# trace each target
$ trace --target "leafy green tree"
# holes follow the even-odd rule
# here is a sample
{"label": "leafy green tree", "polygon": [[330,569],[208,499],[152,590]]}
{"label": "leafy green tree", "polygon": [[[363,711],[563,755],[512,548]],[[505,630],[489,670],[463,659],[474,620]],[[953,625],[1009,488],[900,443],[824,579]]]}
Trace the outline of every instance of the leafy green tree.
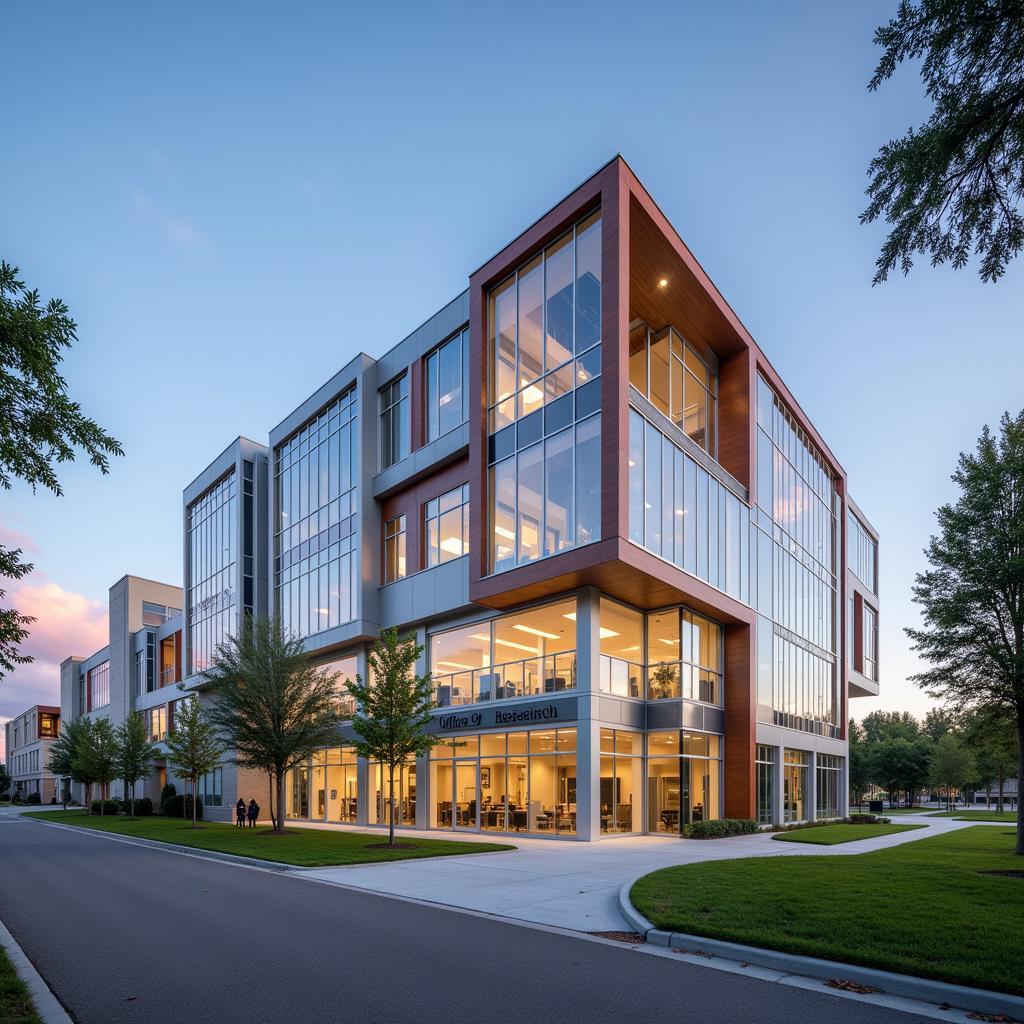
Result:
{"label": "leafy green tree", "polygon": [[[923,689],[958,715],[985,709],[1008,717],[1015,725],[1018,744],[1018,779],[1024,779],[1024,415],[1002,416],[998,437],[985,426],[974,453],[962,453],[952,478],[959,488],[959,498],[937,510],[938,531],[924,551],[930,567],[915,578],[914,599],[922,609],[923,627],[906,629],[918,653],[931,667],[911,678]],[[1024,807],[1018,802],[1017,854],[1024,855]]]}
{"label": "leafy green tree", "polygon": [[113,726],[107,718],[100,718],[93,721],[90,729],[84,734],[82,745],[77,752],[79,770],[90,775],[94,783],[100,787],[100,814],[104,813],[103,802],[109,795],[109,785],[117,776],[117,740]]}
{"label": "leafy green tree", "polygon": [[[54,298],[43,304],[37,291],[28,289],[18,276],[18,268],[0,261],[0,488],[9,489],[16,477],[35,489],[40,485],[58,495],[63,494],[56,471],[57,464],[73,460],[81,449],[104,475],[109,470],[109,457],[123,454],[120,444],[84,413],[79,404],[71,399],[59,368],[65,352],[77,339],[77,327],[64,303]],[[18,665],[29,663],[32,657],[19,653],[33,619],[12,608],[0,608],[0,681]],[[0,545],[0,579],[19,580],[33,568],[21,560],[22,550]],[[0,601],[6,592],[0,587]]]}
{"label": "leafy green tree", "polygon": [[178,777],[186,780],[191,784],[192,797],[192,827],[196,828],[196,805],[198,782],[200,778],[218,767],[225,752],[225,748],[218,738],[216,730],[202,709],[198,696],[190,696],[179,701],[175,709],[173,730],[169,733],[165,742],[167,749],[167,764]]}
{"label": "leafy green tree", "polygon": [[867,744],[875,744],[884,739],[902,738],[913,741],[921,736],[921,725],[909,712],[883,711],[879,710],[869,713],[860,724]]}
{"label": "leafy green tree", "polygon": [[924,737],[909,739],[903,736],[892,736],[880,740],[869,747],[869,770],[872,781],[887,791],[891,807],[900,802],[901,794],[905,794],[907,804],[912,806],[917,791],[927,783],[932,742]]}
{"label": "leafy green tree", "polygon": [[7,799],[10,787],[10,777],[4,764],[0,761],[0,799]]}
{"label": "leafy green tree", "polygon": [[156,745],[150,742],[147,728],[141,714],[129,713],[125,720],[115,729],[114,775],[123,781],[129,809],[129,816],[134,818],[135,800],[135,787],[139,781],[148,777],[152,770],[152,763],[158,752]]}
{"label": "leafy green tree", "polygon": [[1004,809],[1004,789],[1006,780],[1013,777],[1017,769],[1018,756],[1016,732],[1013,721],[1008,715],[989,709],[971,714],[966,721],[964,729],[964,739],[975,756],[977,766],[978,780],[985,788],[987,797],[991,784],[995,781],[997,788],[997,810],[1001,813]]}
{"label": "leafy green tree", "polygon": [[932,785],[945,791],[948,808],[954,790],[959,790],[975,779],[976,767],[974,757],[959,738],[953,734],[947,734],[936,742],[932,758],[929,778]]}
{"label": "leafy green tree", "polygon": [[433,703],[433,683],[430,674],[418,676],[414,668],[424,648],[412,638],[400,639],[396,629],[384,629],[370,651],[368,657],[370,679],[365,684],[359,676],[347,686],[356,703],[357,711],[351,722],[356,735],[354,745],[359,756],[387,767],[389,783],[388,817],[389,823],[389,847],[395,844],[395,815],[394,782],[396,769],[410,758],[426,754],[439,740],[425,732]]}
{"label": "leafy green tree", "polygon": [[908,274],[915,254],[927,255],[934,266],[949,261],[958,270],[966,265],[972,253],[979,255],[981,280],[995,282],[1024,245],[1024,222],[1019,207],[1024,191],[1024,4],[1019,0],[901,0],[896,17],[876,31],[874,42],[885,49],[868,87],[876,91],[904,61],[920,61],[920,73],[933,111],[925,124],[884,145],[869,166],[868,206],[861,216],[862,224],[885,218],[891,229],[876,263],[875,283],[883,282],[896,266]]}
{"label": "leafy green tree", "polygon": [[92,766],[86,755],[92,744],[93,721],[84,714],[70,720],[62,719],[59,733],[51,747],[48,768],[53,774],[68,778],[82,785],[85,790],[84,808],[86,813],[90,811],[92,786],[95,782],[95,777],[92,773]]}
{"label": "leafy green tree", "polygon": [[935,742],[945,735],[957,731],[958,724],[956,716],[943,708],[932,708],[926,714],[922,724],[922,732]]}
{"label": "leafy green tree", "polygon": [[284,833],[284,785],[287,772],[306,761],[316,750],[338,743],[339,710],[335,683],[337,676],[311,664],[301,639],[286,636],[279,621],[261,617],[246,617],[239,635],[217,648],[212,665],[203,675],[213,690],[206,712],[221,742],[234,750],[237,764],[266,773],[270,787],[271,815],[276,833]]}

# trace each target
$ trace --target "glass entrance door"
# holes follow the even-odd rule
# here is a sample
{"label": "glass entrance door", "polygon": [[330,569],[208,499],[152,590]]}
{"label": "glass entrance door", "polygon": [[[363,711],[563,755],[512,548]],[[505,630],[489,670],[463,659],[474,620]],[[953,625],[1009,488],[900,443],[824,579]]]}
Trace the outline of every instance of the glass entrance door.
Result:
{"label": "glass entrance door", "polygon": [[478,815],[479,800],[478,785],[478,761],[455,761],[455,791],[454,796],[455,816],[455,828],[474,831],[479,828]]}

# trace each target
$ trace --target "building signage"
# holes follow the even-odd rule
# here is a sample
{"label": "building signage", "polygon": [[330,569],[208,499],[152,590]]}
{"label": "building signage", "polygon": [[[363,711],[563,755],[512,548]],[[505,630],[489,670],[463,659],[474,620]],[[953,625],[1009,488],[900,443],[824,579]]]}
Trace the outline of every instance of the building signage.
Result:
{"label": "building signage", "polygon": [[518,727],[536,724],[549,724],[575,720],[577,716],[576,697],[568,699],[528,705],[494,706],[478,709],[444,713],[436,716],[429,731],[449,731],[504,727]]}

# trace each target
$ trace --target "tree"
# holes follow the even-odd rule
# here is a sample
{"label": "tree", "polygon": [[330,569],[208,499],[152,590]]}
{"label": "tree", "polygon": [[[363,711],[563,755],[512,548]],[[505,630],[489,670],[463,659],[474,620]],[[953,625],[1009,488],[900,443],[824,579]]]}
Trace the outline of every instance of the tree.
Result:
{"label": "tree", "polygon": [[311,664],[300,639],[286,636],[278,619],[245,617],[240,634],[218,647],[211,666],[203,675],[212,688],[212,696],[206,711],[219,739],[234,750],[238,765],[266,772],[270,787],[271,815],[275,832],[284,833],[284,783],[287,772],[306,761],[315,751],[337,742],[340,719],[335,685],[337,676]]}
{"label": "tree", "polygon": [[215,728],[203,711],[198,696],[190,696],[179,701],[175,708],[173,729],[168,735],[166,741],[168,765],[176,775],[190,782],[192,793],[192,828],[196,828],[196,804],[198,781],[203,776],[217,768],[225,751],[224,746],[219,742]]}
{"label": "tree", "polygon": [[91,802],[91,793],[95,778],[92,772],[92,767],[85,755],[92,743],[91,734],[93,727],[93,721],[83,714],[73,719],[62,720],[59,734],[52,745],[48,767],[52,774],[68,778],[84,786],[85,792],[84,809],[89,814]]}
{"label": "tree", "polygon": [[0,799],[6,799],[9,794],[10,784],[10,777],[4,764],[0,761]]}
{"label": "tree", "polygon": [[1018,758],[1017,739],[1013,723],[1009,716],[992,710],[973,712],[966,721],[964,731],[965,740],[974,753],[977,764],[978,780],[986,787],[986,802],[992,782],[997,784],[997,810],[1001,813],[1004,809],[1004,789],[1006,780],[1015,774]]}
{"label": "tree", "polygon": [[[23,480],[34,490],[40,485],[59,496],[62,492],[55,465],[73,460],[81,449],[104,475],[109,471],[109,457],[123,454],[120,444],[94,421],[84,415],[79,404],[70,399],[66,382],[58,371],[65,351],[77,340],[77,327],[64,303],[52,298],[44,306],[37,291],[28,289],[18,277],[19,269],[0,261],[0,488],[10,489],[14,477]],[[33,620],[12,608],[0,608],[0,680],[17,665],[29,663],[32,657],[18,653]],[[22,549],[0,546],[0,579],[21,580],[33,567],[21,561]],[[0,587],[0,601],[6,592]]]}
{"label": "tree", "polygon": [[126,798],[129,804],[129,816],[134,817],[136,783],[150,775],[153,759],[159,754],[156,745],[150,742],[147,729],[141,714],[130,713],[115,731],[114,775],[124,782]]}
{"label": "tree", "polygon": [[927,783],[932,743],[922,736],[911,740],[903,736],[895,736],[882,739],[870,747],[869,768],[871,779],[887,791],[891,807],[899,802],[901,794],[905,794],[907,804],[912,806],[917,790]]}
{"label": "tree", "polygon": [[100,786],[100,814],[104,813],[103,803],[109,794],[109,785],[116,776],[117,741],[113,728],[108,718],[100,718],[92,721],[91,726],[83,736],[83,741],[77,752],[76,763],[79,771],[88,775],[92,782]]}
{"label": "tree", "polygon": [[[1016,729],[1018,744],[1018,779],[1024,779],[1024,415],[1002,417],[998,438],[985,426],[974,453],[961,453],[953,479],[961,491],[955,503],[943,505],[937,512],[939,533],[932,537],[925,552],[930,568],[916,576],[913,599],[922,607],[923,627],[906,629],[915,649],[932,667],[912,677],[919,686],[957,714],[986,709],[1009,717]],[[1024,809],[1018,800],[1017,854],[1024,856]]]}
{"label": "tree", "polygon": [[862,729],[858,726],[855,720],[851,718],[849,722],[848,733],[849,744],[848,757],[848,769],[849,791],[851,799],[860,807],[863,801],[864,794],[871,782],[870,764],[867,746]]}
{"label": "tree", "polygon": [[926,713],[923,725],[923,731],[932,741],[937,741],[943,736],[956,730],[957,725],[956,716],[942,708],[932,708]]}
{"label": "tree", "polygon": [[948,808],[952,791],[959,789],[973,780],[976,769],[974,758],[958,737],[953,734],[947,734],[936,742],[931,763],[930,778],[932,785],[945,791]]}
{"label": "tree", "polygon": [[430,721],[430,709],[434,706],[432,676],[416,676],[415,667],[423,649],[413,638],[400,639],[396,629],[383,629],[368,655],[370,681],[365,684],[359,675],[347,686],[358,707],[352,723],[356,736],[354,745],[359,756],[387,767],[389,783],[389,846],[395,846],[394,778],[396,769],[410,758],[427,753],[439,740],[424,731]]}
{"label": "tree", "polygon": [[863,719],[861,726],[867,743],[874,744],[886,739],[902,738],[913,741],[921,736],[921,727],[917,720],[908,712],[888,712],[879,710],[871,712]]}
{"label": "tree", "polygon": [[884,145],[869,166],[868,208],[861,215],[862,224],[884,217],[891,229],[877,260],[874,283],[883,282],[897,265],[908,274],[914,254],[929,255],[933,266],[950,261],[955,268],[965,267],[973,250],[980,258],[981,280],[995,282],[1024,245],[1024,221],[1018,208],[1024,192],[1024,2],[1017,0],[921,0],[917,3],[901,0],[896,17],[876,30],[874,42],[885,49],[868,87],[875,92],[904,61],[922,59],[920,73],[933,111],[925,124]]}

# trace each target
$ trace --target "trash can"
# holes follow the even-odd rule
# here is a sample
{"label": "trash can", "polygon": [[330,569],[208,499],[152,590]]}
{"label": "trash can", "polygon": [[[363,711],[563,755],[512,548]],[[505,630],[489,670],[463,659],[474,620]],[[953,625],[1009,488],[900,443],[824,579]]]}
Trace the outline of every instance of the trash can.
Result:
{"label": "trash can", "polygon": [[884,810],[884,801],[880,800],[871,800],[869,803],[869,813],[876,814],[881,814]]}

